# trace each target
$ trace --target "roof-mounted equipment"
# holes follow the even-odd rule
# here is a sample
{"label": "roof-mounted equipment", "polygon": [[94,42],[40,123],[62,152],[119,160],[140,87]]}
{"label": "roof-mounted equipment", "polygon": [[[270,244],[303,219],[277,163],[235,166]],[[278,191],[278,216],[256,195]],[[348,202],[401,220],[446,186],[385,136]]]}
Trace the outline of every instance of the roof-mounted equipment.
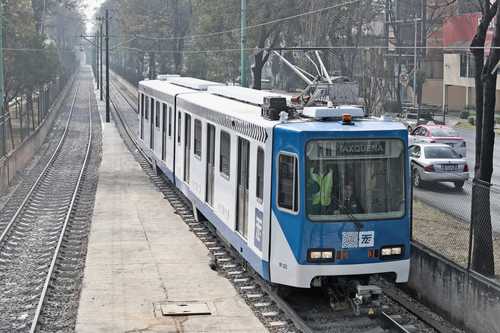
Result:
{"label": "roof-mounted equipment", "polygon": [[304,107],[302,114],[303,116],[311,118],[320,120],[331,119],[342,119],[344,114],[349,114],[353,118],[361,118],[365,116],[363,109],[355,106],[341,105],[343,106],[323,107]]}
{"label": "roof-mounted equipment", "polygon": [[280,119],[280,113],[284,111],[288,113],[289,110],[287,106],[286,98],[282,97],[266,96],[268,97],[264,97],[261,114],[266,119],[275,121]]}

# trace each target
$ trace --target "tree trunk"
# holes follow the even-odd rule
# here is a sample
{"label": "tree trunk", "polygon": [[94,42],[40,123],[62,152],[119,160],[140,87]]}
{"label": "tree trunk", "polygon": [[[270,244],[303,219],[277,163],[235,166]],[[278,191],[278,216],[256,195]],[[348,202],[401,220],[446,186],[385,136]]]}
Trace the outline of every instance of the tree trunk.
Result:
{"label": "tree trunk", "polygon": [[253,86],[252,88],[257,90],[261,90],[262,84],[262,72],[264,64],[263,59],[263,51],[257,53],[254,57],[255,59],[255,63],[253,67],[252,66],[253,80]]}
{"label": "tree trunk", "polygon": [[497,3],[490,8],[486,7],[480,24],[471,45],[475,61],[476,71],[475,81],[476,85],[476,140],[475,173],[472,195],[471,221],[473,236],[473,243],[471,268],[479,273],[488,276],[494,276],[494,261],[490,207],[490,186],[493,161],[494,135],[494,116],[496,97],[496,89],[497,73],[491,73],[493,68],[497,63],[500,53],[498,49],[491,49],[488,61],[484,66],[484,47],[487,29],[493,17],[497,14],[496,23],[497,25],[493,42],[493,46],[500,46],[500,16],[497,12]]}
{"label": "tree trunk", "polygon": [[156,78],[156,56],[155,52],[151,52],[150,54],[149,61],[149,77],[152,81],[153,80]]}
{"label": "tree trunk", "polygon": [[27,111],[31,116],[32,127],[33,131],[36,127],[35,124],[35,118],[33,104],[33,92],[31,89],[27,94],[26,101],[26,105]]}

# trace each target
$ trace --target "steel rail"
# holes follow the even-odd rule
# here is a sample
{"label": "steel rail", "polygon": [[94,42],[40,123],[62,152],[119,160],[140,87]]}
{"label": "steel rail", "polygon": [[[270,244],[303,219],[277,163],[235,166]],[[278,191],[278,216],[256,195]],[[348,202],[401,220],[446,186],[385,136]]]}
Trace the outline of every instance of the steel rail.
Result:
{"label": "steel rail", "polygon": [[[127,96],[125,96],[126,93],[121,90],[116,83],[112,82],[111,81],[111,85],[114,85],[119,94],[120,94],[129,105],[134,111],[137,115],[139,112],[139,110],[137,110],[137,106],[135,103],[131,103],[127,97]],[[121,80],[115,80],[119,82],[119,84],[123,85],[123,83],[119,81]],[[117,75],[113,73],[114,76],[118,76]],[[132,97],[134,98],[136,98],[136,96]],[[133,96],[128,96],[130,97],[131,97]]]}
{"label": "steel rail", "polygon": [[80,189],[83,177],[89,160],[92,144],[92,114],[91,93],[89,88],[89,136],[84,160],[82,164],[77,182],[74,189],[70,204],[67,211],[65,219],[54,254],[51,263],[41,294],[35,313],[35,315],[31,326],[30,333],[34,333],[36,330],[38,322],[43,305],[47,292],[55,267],[56,263],[66,230],[70,220],[76,201],[78,193]]}
{"label": "steel rail", "polygon": [[384,312],[381,312],[379,316],[380,319],[382,320],[386,327],[383,327],[395,331],[399,333],[412,333],[402,325],[400,324],[389,315]]}
{"label": "steel rail", "polygon": [[22,211],[31,197],[33,193],[40,183],[45,176],[48,170],[59,153],[64,142],[67,136],[68,131],[69,127],[72,117],[76,100],[79,90],[79,85],[78,85],[73,99],[68,119],[66,123],[64,131],[58,144],[54,152],[44,168],[41,173],[36,180],[22,202],[0,236],[0,247],[3,242],[6,236],[10,231],[15,222],[19,215]]}

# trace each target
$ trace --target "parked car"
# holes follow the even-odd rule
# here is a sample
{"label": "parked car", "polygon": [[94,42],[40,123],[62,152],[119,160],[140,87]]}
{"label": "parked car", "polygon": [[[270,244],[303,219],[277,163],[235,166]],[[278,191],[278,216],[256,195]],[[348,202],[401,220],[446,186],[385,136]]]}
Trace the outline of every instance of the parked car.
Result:
{"label": "parked car", "polygon": [[453,182],[456,189],[462,189],[466,180],[469,178],[469,170],[465,159],[459,156],[456,151],[446,144],[428,143],[413,144],[409,149],[411,162],[412,178],[414,187],[419,187],[428,182]]}
{"label": "parked car", "polygon": [[428,124],[418,126],[412,131],[409,137],[409,141],[410,145],[420,143],[441,143],[446,144],[453,148],[459,155],[461,157],[466,158],[466,142],[453,128],[442,125]]}

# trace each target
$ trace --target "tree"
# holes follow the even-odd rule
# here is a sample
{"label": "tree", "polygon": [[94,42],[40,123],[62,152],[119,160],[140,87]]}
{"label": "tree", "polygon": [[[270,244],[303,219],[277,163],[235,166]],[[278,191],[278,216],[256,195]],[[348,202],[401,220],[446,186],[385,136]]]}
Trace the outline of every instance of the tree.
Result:
{"label": "tree", "polygon": [[484,49],[487,30],[496,14],[496,27],[492,46],[500,47],[500,17],[498,13],[499,7],[496,0],[493,4],[488,0],[480,2],[482,10],[482,18],[471,44],[471,51],[474,57],[475,68],[476,110],[476,140],[475,175],[472,196],[472,203],[471,222],[473,235],[472,268],[482,274],[490,276],[494,274],[494,266],[489,186],[490,186],[493,167],[494,129],[494,116],[496,96],[496,88],[497,72],[494,68],[500,59],[499,49],[491,48],[487,63],[483,63],[485,55]]}

